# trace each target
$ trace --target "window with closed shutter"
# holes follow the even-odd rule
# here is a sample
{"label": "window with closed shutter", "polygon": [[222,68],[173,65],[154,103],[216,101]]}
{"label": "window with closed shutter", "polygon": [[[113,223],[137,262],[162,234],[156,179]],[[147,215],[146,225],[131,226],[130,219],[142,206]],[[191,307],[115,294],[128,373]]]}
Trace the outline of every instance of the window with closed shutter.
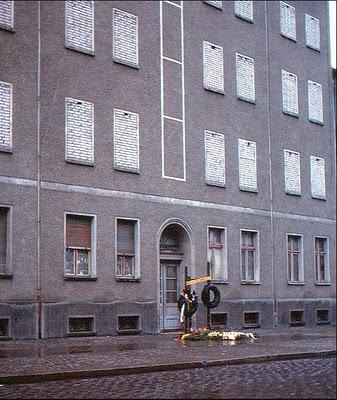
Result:
{"label": "window with closed shutter", "polygon": [[6,208],[0,208],[0,275],[2,272],[2,274],[6,273],[7,257],[7,229],[8,209]]}
{"label": "window with closed shutter", "polygon": [[136,221],[130,220],[118,219],[117,222],[117,276],[124,277],[135,277],[135,227]]}

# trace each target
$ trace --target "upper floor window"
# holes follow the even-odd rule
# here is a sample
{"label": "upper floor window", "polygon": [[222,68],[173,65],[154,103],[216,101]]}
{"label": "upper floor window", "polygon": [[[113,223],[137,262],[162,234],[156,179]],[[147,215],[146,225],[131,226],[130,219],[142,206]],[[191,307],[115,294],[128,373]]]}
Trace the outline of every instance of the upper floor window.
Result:
{"label": "upper floor window", "polygon": [[237,91],[237,96],[239,99],[254,103],[255,101],[255,88],[254,65],[254,61],[252,58],[236,53],[236,69]]}
{"label": "upper floor window", "polygon": [[223,48],[214,44],[204,41],[203,42],[203,71],[204,87],[209,90],[224,94],[224,78],[223,55]]}
{"label": "upper floor window", "polygon": [[139,245],[139,220],[117,218],[116,225],[116,274],[117,278],[129,278],[134,279],[140,277]]}
{"label": "upper floor window", "polygon": [[93,251],[95,246],[94,236],[95,232],[95,226],[94,217],[91,216],[81,215],[66,214],[66,250],[65,277],[93,277],[96,275],[95,266],[95,251]]}
{"label": "upper floor window", "polygon": [[260,282],[259,252],[258,247],[258,232],[254,231],[241,230],[241,278],[242,282],[247,283],[256,283]]}
{"label": "upper floor window", "polygon": [[323,237],[315,237],[315,267],[316,283],[329,283],[330,281],[329,271],[328,256],[328,239]]}
{"label": "upper floor window", "polygon": [[226,233],[224,228],[212,227],[208,227],[208,253],[207,259],[211,266],[211,270],[212,280],[216,280],[225,281],[228,279],[227,271],[226,258],[226,239],[225,235]]}
{"label": "upper floor window", "polygon": [[316,18],[308,14],[305,14],[305,25],[306,45],[309,47],[315,50],[320,51],[320,24],[319,19]]}
{"label": "upper floor window", "polygon": [[241,18],[250,22],[253,22],[253,1],[239,0],[235,2],[235,15]]}
{"label": "upper floor window", "polygon": [[14,1],[10,0],[0,0],[0,28],[2,28],[8,30],[13,30],[14,28]]}
{"label": "upper floor window", "polygon": [[256,154],[256,143],[252,141],[242,139],[238,138],[239,162],[239,186],[240,190],[256,192],[257,190],[257,177]]}
{"label": "upper floor window", "polygon": [[138,68],[138,17],[124,11],[114,8],[113,11],[113,61],[124,64],[133,67]]}
{"label": "upper floor window", "polygon": [[289,234],[287,235],[288,249],[288,283],[303,283],[304,279],[303,262],[302,235],[297,235]]}
{"label": "upper floor window", "polygon": [[220,186],[225,186],[225,140],[223,134],[209,131],[205,131],[205,154],[206,176],[206,180],[207,184],[211,185]]}
{"label": "upper floor window", "polygon": [[310,156],[310,165],[311,187],[311,193],[313,198],[322,199],[326,199],[326,195],[325,174],[325,161],[323,158],[312,156]]}
{"label": "upper floor window", "polygon": [[0,151],[12,151],[12,86],[10,83],[0,82]]}
{"label": "upper floor window", "polygon": [[308,108],[309,120],[314,123],[323,124],[323,104],[322,89],[322,85],[316,82],[308,80]]}
{"label": "upper floor window", "polygon": [[0,207],[0,275],[7,275],[11,273],[11,265],[10,261],[11,257],[10,248],[10,208],[6,207]]}
{"label": "upper floor window", "polygon": [[220,0],[204,0],[204,3],[206,3],[210,5],[219,9],[222,9],[222,1]]}
{"label": "upper floor window", "polygon": [[286,37],[295,41],[296,41],[296,15],[295,8],[292,6],[282,1],[280,1],[280,29],[282,36]]}
{"label": "upper floor window", "polygon": [[285,187],[285,192],[289,194],[296,195],[301,195],[301,187],[300,164],[300,153],[293,151],[288,150],[284,150],[284,165]]}
{"label": "upper floor window", "polygon": [[78,1],[70,0],[65,2],[66,8],[65,17],[66,15],[66,47],[89,54],[94,54],[94,1],[84,0]]}
{"label": "upper floor window", "polygon": [[297,75],[286,71],[282,69],[282,100],[283,112],[294,116],[298,116],[298,94]]}

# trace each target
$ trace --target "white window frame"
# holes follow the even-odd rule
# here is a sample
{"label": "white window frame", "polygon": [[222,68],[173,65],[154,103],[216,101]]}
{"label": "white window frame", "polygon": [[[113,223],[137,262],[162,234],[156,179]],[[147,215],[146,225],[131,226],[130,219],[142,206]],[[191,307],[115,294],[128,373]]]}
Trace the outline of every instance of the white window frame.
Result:
{"label": "white window frame", "polygon": [[[311,49],[316,51],[320,52],[321,42],[320,31],[321,29],[320,24],[320,20],[317,18],[311,15],[306,13],[305,16],[305,34],[306,46]],[[308,25],[307,23],[308,19],[312,19],[318,21],[318,25],[319,41],[319,47],[316,47],[309,43],[308,42]]]}
{"label": "white window frame", "polygon": [[[96,255],[97,233],[97,218],[96,214],[84,213],[66,211],[64,214],[64,278],[76,279],[81,280],[79,279],[97,278],[97,264]],[[72,216],[82,216],[91,218],[91,240],[90,259],[91,263],[90,268],[90,274],[82,277],[78,275],[70,274],[66,274],[66,259],[67,243],[66,239],[67,235],[67,215]]]}
{"label": "white window frame", "polygon": [[[242,228],[240,231],[239,249],[240,255],[240,278],[241,284],[259,284],[261,283],[260,276],[260,237],[259,232],[258,230]],[[242,233],[245,232],[250,232],[254,234],[254,240],[256,240],[256,243],[254,257],[254,280],[249,280],[245,279],[244,280],[242,268],[243,270],[242,257]]]}
{"label": "white window frame", "polygon": [[[330,250],[329,237],[325,236],[316,235],[313,240],[314,246],[313,244],[314,250],[314,263],[315,281],[315,285],[322,286],[327,285],[331,285],[330,267],[330,263],[329,261],[330,259],[329,248]],[[324,281],[321,281],[317,280],[317,274],[316,255],[316,239],[324,239],[326,244],[325,259],[325,274],[328,278]]]}
{"label": "white window frame", "polygon": [[[326,200],[326,182],[325,175],[326,177],[325,159],[321,157],[315,156],[310,155],[310,172],[311,190],[311,194],[312,198],[318,199],[321,200]],[[312,184],[313,180],[312,161],[313,160],[317,161],[319,160],[323,160],[324,164],[324,192],[325,192],[324,196],[313,193],[313,186]]]}
{"label": "white window frame", "polygon": [[[115,253],[114,257],[115,273],[116,280],[122,281],[125,280],[139,280],[141,276],[140,263],[140,219],[136,218],[128,217],[124,217],[117,216],[115,219],[115,226],[114,247]],[[133,277],[120,275],[117,274],[118,268],[117,269],[118,246],[117,231],[118,233],[118,220],[122,220],[131,221],[135,222],[134,229],[135,254],[135,264],[134,275]]]}
{"label": "white window frame", "polygon": [[238,12],[236,5],[238,2],[239,1],[234,1],[234,12],[237,17],[251,23],[255,22],[254,21],[254,5],[253,1],[250,1],[251,5],[251,16],[249,17]]}
{"label": "white window frame", "polygon": [[[308,96],[308,115],[309,121],[310,121],[317,124],[324,125],[324,121],[323,104],[323,89],[322,84],[319,83],[314,81],[308,80],[308,86],[307,90]],[[315,86],[320,87],[321,101],[321,109],[322,119],[320,120],[312,117],[311,114],[311,109],[310,105],[311,103],[309,97],[309,89],[310,85],[314,85]]]}
{"label": "white window frame", "polygon": [[8,209],[7,210],[7,219],[6,246],[6,260],[5,273],[1,274],[0,272],[0,280],[3,276],[7,277],[12,275],[12,246],[13,218],[13,207],[9,205],[3,204],[0,203],[0,208]]}
{"label": "white window frame", "polygon": [[[299,152],[293,151],[288,149],[284,149],[284,156],[283,160],[284,168],[284,187],[285,193],[290,194],[290,195],[301,196],[302,190],[301,171],[301,157]],[[287,185],[286,168],[285,162],[286,160],[286,153],[297,154],[299,157],[299,190],[297,191],[295,191],[287,189]]]}
{"label": "white window frame", "polygon": [[[287,38],[296,42],[297,40],[297,34],[296,17],[296,10],[294,6],[289,5],[289,4],[282,1],[280,1],[280,32],[283,37]],[[282,12],[283,8],[282,7],[293,9],[295,14],[295,36],[292,36],[288,34],[284,31],[282,29],[282,19],[283,15]]]}
{"label": "white window frame", "polygon": [[[217,282],[226,283],[228,282],[228,261],[227,240],[227,228],[223,226],[211,225],[207,225],[207,231],[206,246],[207,262],[209,258],[210,249],[209,251],[209,234],[211,229],[218,229],[222,231],[221,233],[222,239],[223,248],[222,255],[223,270],[222,279],[218,280],[219,279],[212,279],[213,282]],[[212,275],[212,271],[211,269],[211,273]]]}
{"label": "white window frame", "polygon": [[[281,77],[282,97],[282,109],[283,113],[296,117],[299,117],[299,108],[298,85],[298,75],[285,70],[281,70]],[[296,109],[295,113],[294,111],[287,110],[284,105],[284,101],[283,84],[284,86],[283,80],[283,76],[284,74],[288,74],[288,75],[296,77]]]}
{"label": "white window frame", "polygon": [[[303,285],[304,283],[304,255],[303,253],[304,249],[303,240],[303,236],[302,234],[294,233],[287,233],[286,236],[286,247],[287,277],[288,285]],[[288,240],[289,236],[294,236],[298,237],[300,241],[299,246],[299,254],[300,252],[298,259],[299,263],[298,267],[299,269],[298,273],[299,277],[299,281],[295,281],[291,280],[290,271],[290,267],[288,261]]]}
{"label": "white window frame", "polygon": [[[224,94],[224,58],[223,47],[210,42],[204,40],[203,43],[203,85],[205,89],[221,94]],[[212,48],[216,48],[221,49],[222,59],[222,87],[220,88],[216,88],[215,86],[211,86],[206,83],[206,73],[205,52],[205,45],[209,45]]]}
{"label": "white window frame", "polygon": [[[256,99],[255,82],[255,62],[253,58],[240,53],[236,53],[236,86],[237,98],[244,101],[254,104],[256,103]],[[239,85],[238,66],[238,60],[239,56],[249,59],[253,61],[253,71],[252,86],[254,97],[255,98],[250,98],[239,94]]]}
{"label": "white window frame", "polygon": [[9,143],[10,143],[8,147],[6,146],[7,147],[0,146],[0,152],[12,152],[13,146],[13,84],[12,84],[8,82],[0,81],[0,83],[11,86],[10,87],[10,130]]}
{"label": "white window frame", "polygon": [[[115,62],[121,64],[138,69],[139,67],[139,25],[138,16],[125,11],[118,8],[114,7],[112,11],[112,48],[113,54],[112,54],[114,63]],[[123,14],[131,16],[136,18],[136,63],[117,57],[116,58],[115,51],[115,23],[114,25],[115,13],[117,11]]]}
{"label": "white window frame", "polygon": [[10,0],[10,1],[12,5],[11,21],[11,25],[10,26],[3,24],[2,25],[0,21],[0,29],[8,30],[10,31],[14,31],[14,14],[15,6],[15,2],[14,0]]}
{"label": "white window frame", "polygon": [[65,47],[72,50],[91,55],[94,55],[95,47],[95,36],[94,34],[95,30],[95,26],[94,7],[95,1],[93,0],[91,1],[92,5],[92,49],[89,50],[89,49],[68,43],[68,26],[67,22],[68,12],[68,6],[67,8],[68,1],[66,0],[65,3]]}

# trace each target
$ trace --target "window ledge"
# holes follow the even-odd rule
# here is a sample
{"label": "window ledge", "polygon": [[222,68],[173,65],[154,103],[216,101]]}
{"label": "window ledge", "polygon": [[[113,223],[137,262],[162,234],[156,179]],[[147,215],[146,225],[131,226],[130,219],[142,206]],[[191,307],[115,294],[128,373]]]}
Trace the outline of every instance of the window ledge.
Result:
{"label": "window ledge", "polygon": [[227,185],[218,183],[206,181],[206,184],[209,186],[224,188],[227,187],[225,186]]}
{"label": "window ledge", "polygon": [[241,284],[246,285],[261,285],[261,282],[253,281],[241,281]]}
{"label": "window ledge", "polygon": [[70,50],[76,51],[82,53],[93,56],[95,55],[93,50],[89,50],[81,48],[76,46],[71,46],[73,45],[66,44],[65,47]]}
{"label": "window ledge", "polygon": [[258,193],[258,190],[256,189],[251,188],[243,186],[239,186],[239,190],[241,191],[254,193]]}
{"label": "window ledge", "polygon": [[286,194],[289,195],[301,197],[302,196],[301,193],[290,191],[285,191]]}
{"label": "window ledge", "polygon": [[9,336],[0,336],[0,341],[9,341],[13,340],[13,338]]}
{"label": "window ledge", "polygon": [[281,33],[281,36],[290,40],[294,42],[297,42],[297,39],[290,36],[285,33]]}
{"label": "window ledge", "polygon": [[315,199],[324,201],[328,201],[327,200],[325,196],[313,195],[312,194],[312,198]]}
{"label": "window ledge", "polygon": [[4,147],[0,146],[0,152],[9,153],[13,153],[13,152],[12,148]]}
{"label": "window ledge", "polygon": [[259,323],[257,324],[247,324],[243,326],[244,329],[253,328],[260,328],[261,326]]}
{"label": "window ledge", "polygon": [[13,27],[10,27],[6,25],[0,24],[0,29],[10,32],[14,33],[15,31]]}
{"label": "window ledge", "polygon": [[76,164],[83,165],[87,166],[94,167],[94,162],[85,161],[83,160],[78,160],[69,158],[67,159],[66,157],[65,161],[70,164]]}
{"label": "window ledge", "polygon": [[127,329],[123,330],[117,330],[117,334],[120,335],[126,335],[139,334],[143,331],[140,329]]}
{"label": "window ledge", "polygon": [[13,274],[1,273],[0,275],[0,279],[11,279],[13,278]]}
{"label": "window ledge", "polygon": [[320,286],[331,286],[331,282],[315,282],[315,285]]}
{"label": "window ledge", "polygon": [[85,276],[87,277],[71,276],[64,276],[64,280],[67,281],[96,281],[97,279],[97,277],[93,277]]}
{"label": "window ledge", "polygon": [[140,173],[139,169],[127,168],[128,167],[116,166],[115,164],[114,169],[117,171],[123,172],[127,172],[136,174],[140,174]]}
{"label": "window ledge", "polygon": [[84,337],[91,336],[97,336],[97,333],[93,331],[91,333],[91,331],[89,332],[75,332],[67,333],[67,336],[70,337],[77,337],[86,336]]}
{"label": "window ledge", "polygon": [[331,321],[327,320],[329,321],[316,321],[317,325],[327,325],[331,324]]}
{"label": "window ledge", "polygon": [[141,280],[140,278],[124,277],[116,277],[116,281],[119,282],[140,282]]}
{"label": "window ledge", "polygon": [[215,284],[227,284],[230,282],[227,280],[218,280],[214,279],[214,281],[212,278],[211,282]]}
{"label": "window ledge", "polygon": [[254,22],[252,21],[254,20],[248,17],[246,17],[242,15],[235,13],[235,16],[240,19],[253,24]]}
{"label": "window ledge", "polygon": [[296,113],[289,111],[282,109],[284,110],[282,110],[284,114],[295,117],[295,118],[299,118],[299,117],[298,113]]}
{"label": "window ledge", "polygon": [[313,118],[309,118],[309,121],[318,125],[323,126],[324,126],[324,123],[321,121],[317,120]]}
{"label": "window ledge", "polygon": [[308,44],[305,45],[310,49],[314,50],[318,52],[321,52],[320,48],[315,47]]}
{"label": "window ledge", "polygon": [[113,59],[114,62],[119,64],[134,68],[134,69],[138,69],[140,68],[138,63],[134,63],[126,60],[120,59],[114,56]]}
{"label": "window ledge", "polygon": [[288,281],[288,285],[293,286],[303,286],[306,284],[303,282],[294,282]]}
{"label": "window ledge", "polygon": [[291,326],[295,326],[293,327],[298,326],[304,326],[305,324],[305,322],[290,322],[289,325]]}
{"label": "window ledge", "polygon": [[206,89],[208,91],[216,93],[223,95],[225,94],[224,90],[222,89],[220,89],[206,85],[204,85],[204,89]]}
{"label": "window ledge", "polygon": [[256,100],[254,98],[254,100],[247,97],[242,96],[238,95],[237,98],[238,100],[253,104],[256,104]]}

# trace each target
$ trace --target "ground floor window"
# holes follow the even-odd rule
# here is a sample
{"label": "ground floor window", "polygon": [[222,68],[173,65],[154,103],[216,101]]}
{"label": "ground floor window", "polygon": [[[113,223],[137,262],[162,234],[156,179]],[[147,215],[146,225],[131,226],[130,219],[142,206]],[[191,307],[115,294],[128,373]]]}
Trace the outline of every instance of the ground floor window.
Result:
{"label": "ground floor window", "polygon": [[138,229],[139,225],[138,220],[117,218],[116,235],[117,236],[116,243],[116,274],[117,278],[135,278],[139,277],[139,252]]}
{"label": "ground floor window", "polygon": [[319,237],[315,237],[315,267],[316,279],[316,283],[329,283],[330,277],[329,279],[328,259],[327,255],[328,251],[328,242],[327,238]]}
{"label": "ground floor window", "polygon": [[241,278],[242,282],[247,283],[255,283],[260,281],[259,261],[258,246],[258,232],[254,231],[250,231],[242,230],[241,233]]}
{"label": "ground floor window", "polygon": [[299,283],[303,282],[304,278],[303,268],[302,253],[302,236],[289,234],[287,235],[288,249],[288,281],[291,283]]}

